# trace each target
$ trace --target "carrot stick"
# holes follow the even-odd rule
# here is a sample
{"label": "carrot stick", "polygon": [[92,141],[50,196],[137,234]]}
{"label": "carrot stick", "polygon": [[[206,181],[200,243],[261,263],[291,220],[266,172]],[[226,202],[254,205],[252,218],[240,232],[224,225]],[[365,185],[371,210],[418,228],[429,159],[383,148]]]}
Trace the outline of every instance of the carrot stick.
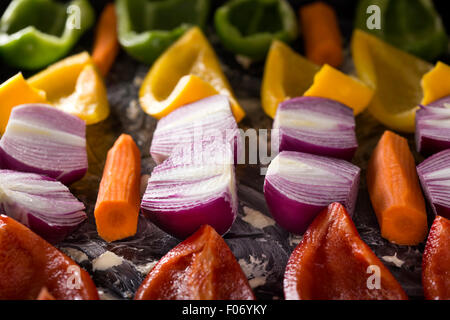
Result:
{"label": "carrot stick", "polygon": [[414,159],[411,153],[406,139],[401,137],[390,131],[385,131],[374,151],[369,162],[367,172],[367,181],[368,189],[373,208],[376,214],[381,230],[381,235],[388,240],[395,243],[403,245],[415,245],[423,241],[427,233],[427,219],[425,207],[425,203],[418,180]]}
{"label": "carrot stick", "polygon": [[98,68],[103,76],[106,76],[118,53],[119,47],[117,29],[117,19],[114,4],[110,3],[104,9],[97,24],[95,42],[94,42],[92,58]]}
{"label": "carrot stick", "polygon": [[306,57],[315,63],[321,65],[326,63],[337,68],[343,63],[342,42],[342,37],[339,29],[337,16],[333,8],[329,5],[323,2],[314,2],[310,4],[303,6],[299,9],[300,23],[304,37]]}
{"label": "carrot stick", "polygon": [[98,234],[105,240],[109,242],[132,236],[136,234],[140,203],[140,152],[132,138],[128,135],[122,134],[117,140],[112,148],[108,152],[94,212]]}

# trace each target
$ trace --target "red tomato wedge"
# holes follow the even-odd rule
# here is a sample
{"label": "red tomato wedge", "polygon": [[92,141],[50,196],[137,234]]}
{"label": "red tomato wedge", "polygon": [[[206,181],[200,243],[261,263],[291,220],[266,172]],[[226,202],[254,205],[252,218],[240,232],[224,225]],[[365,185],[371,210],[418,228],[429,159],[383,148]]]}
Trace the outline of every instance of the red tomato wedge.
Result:
{"label": "red tomato wedge", "polygon": [[254,296],[246,277],[232,252],[220,235],[209,225],[203,225],[198,231],[167,253],[150,272],[138,290],[135,296],[136,300],[221,300],[254,300]]}
{"label": "red tomato wedge", "polygon": [[4,215],[0,215],[0,300],[11,299],[17,300],[36,299],[44,286],[55,300],[90,300],[99,299],[97,290],[88,273],[81,268],[71,259],[20,223]]}
{"label": "red tomato wedge", "polygon": [[285,298],[289,300],[386,300],[400,300],[407,299],[407,295],[391,273],[361,239],[350,217],[343,206],[338,203],[333,203],[319,214],[309,227],[300,243],[296,248],[289,259],[284,278],[284,288]]}
{"label": "red tomato wedge", "polygon": [[450,220],[437,215],[430,230],[423,257],[422,272],[422,280],[425,298],[431,300],[450,300]]}

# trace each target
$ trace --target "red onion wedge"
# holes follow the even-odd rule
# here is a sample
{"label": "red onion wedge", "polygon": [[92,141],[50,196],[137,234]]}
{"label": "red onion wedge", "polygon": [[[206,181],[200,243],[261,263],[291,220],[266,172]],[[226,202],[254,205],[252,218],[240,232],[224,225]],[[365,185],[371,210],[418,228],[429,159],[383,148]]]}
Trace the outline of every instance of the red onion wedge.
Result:
{"label": "red onion wedge", "polygon": [[197,142],[214,139],[223,143],[231,143],[235,151],[239,151],[240,141],[240,136],[237,124],[230,108],[230,104],[228,98],[223,95],[215,95],[184,106],[175,110],[159,121],[153,135],[150,153],[154,161],[159,164],[169,157],[175,146],[188,144],[194,141]]}
{"label": "red onion wedge", "polygon": [[442,216],[450,220],[450,149],[447,149],[436,154],[428,158],[417,166],[417,172],[426,197],[430,203],[435,214]]}
{"label": "red onion wedge", "polygon": [[425,155],[429,155],[450,148],[450,95],[425,106],[420,106],[420,109],[416,113],[416,130],[415,134],[417,151]]}
{"label": "red onion wedge", "polygon": [[344,160],[325,157],[290,151],[283,151],[274,158],[268,168],[264,184],[264,194],[269,208],[276,222],[285,229],[296,234],[304,233],[317,214],[331,203],[338,202],[344,205],[349,214],[353,214],[358,191],[360,175],[360,168]]}
{"label": "red onion wedge", "polygon": [[273,135],[279,142],[279,151],[295,151],[338,158],[347,160],[351,160],[358,146],[355,131],[355,121],[352,109],[338,102],[328,99],[316,97],[299,97],[282,102],[277,110],[273,125]]}
{"label": "red onion wedge", "polygon": [[76,199],[65,185],[49,177],[32,173],[26,173],[7,170],[0,170],[0,196],[1,212],[22,223],[47,240],[53,243],[61,240],[78,226],[82,222],[86,219],[85,208],[84,204]]}
{"label": "red onion wedge", "polygon": [[183,239],[194,233],[200,226],[207,224],[213,227],[221,235],[228,231],[235,220],[238,208],[234,168],[233,153],[230,146],[218,143],[206,143],[194,143],[177,147],[166,161],[154,168],[148,183],[141,205],[141,209],[145,216],[163,230],[179,239]]}
{"label": "red onion wedge", "polygon": [[84,121],[75,116],[66,113],[48,105],[40,104],[27,104],[16,107],[12,110],[6,130],[0,141],[0,156],[2,160],[2,168],[25,172],[43,174],[60,181],[65,184],[69,184],[82,178],[86,173],[88,166],[85,132],[86,126]]}

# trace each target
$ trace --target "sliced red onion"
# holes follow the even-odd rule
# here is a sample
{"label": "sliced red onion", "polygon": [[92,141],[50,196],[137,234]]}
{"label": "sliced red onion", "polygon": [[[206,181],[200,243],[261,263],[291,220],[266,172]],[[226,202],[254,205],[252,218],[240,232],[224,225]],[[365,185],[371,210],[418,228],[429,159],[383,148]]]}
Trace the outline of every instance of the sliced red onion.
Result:
{"label": "sliced red onion", "polygon": [[420,109],[416,113],[416,130],[415,134],[417,151],[427,155],[431,154],[450,148],[450,95],[425,106],[420,106]]}
{"label": "sliced red onion", "polygon": [[0,203],[2,212],[27,226],[42,237],[51,242],[56,242],[61,240],[78,226],[82,222],[86,219],[85,208],[84,204],[76,199],[71,193],[67,187],[60,182],[49,177],[37,174],[20,172],[8,170],[0,170]]}
{"label": "sliced red onion", "polygon": [[0,156],[2,160],[2,167],[6,169],[43,174],[60,181],[65,184],[69,184],[82,178],[86,173],[88,166],[85,132],[86,126],[84,121],[75,116],[66,113],[48,105],[40,104],[27,104],[13,108],[5,132],[0,141]]}
{"label": "sliced red onion", "polygon": [[273,129],[279,129],[273,131],[274,138],[279,140],[279,151],[295,151],[351,160],[358,146],[355,131],[355,121],[352,109],[336,101],[328,99],[316,97],[298,97],[286,101],[280,104],[277,110],[273,125]]}
{"label": "sliced red onion", "polygon": [[223,95],[215,95],[184,106],[175,110],[158,122],[156,129],[153,134],[153,138],[150,150],[150,153],[154,161],[159,164],[169,157],[175,146],[188,144],[194,141],[198,142],[208,140],[215,140],[219,142],[232,144],[234,150],[238,151],[240,144],[240,136],[237,124],[230,108],[230,104],[228,98]]}
{"label": "sliced red onion", "polygon": [[435,214],[445,217],[450,220],[450,149],[447,149],[436,154],[428,158],[416,167],[420,181],[425,194],[432,207]]}
{"label": "sliced red onion", "polygon": [[230,146],[217,143],[211,143],[194,143],[177,147],[166,161],[154,168],[149,180],[141,205],[142,213],[164,231],[178,238],[183,239],[194,233],[200,226],[207,224],[213,227],[221,235],[228,231],[235,220],[238,208],[233,156]]}
{"label": "sliced red onion", "polygon": [[264,184],[264,194],[269,208],[276,222],[285,229],[296,234],[302,234],[320,211],[333,202],[338,202],[344,205],[349,214],[353,213],[357,197],[360,175],[360,168],[344,160],[325,157],[290,151],[283,151],[273,159],[268,168]]}

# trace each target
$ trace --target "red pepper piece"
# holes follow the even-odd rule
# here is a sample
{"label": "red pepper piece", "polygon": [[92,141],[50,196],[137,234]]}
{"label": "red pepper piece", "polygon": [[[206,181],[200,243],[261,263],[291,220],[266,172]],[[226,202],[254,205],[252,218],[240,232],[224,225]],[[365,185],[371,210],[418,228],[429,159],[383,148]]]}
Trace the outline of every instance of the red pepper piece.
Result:
{"label": "red pepper piece", "polygon": [[58,300],[84,299],[99,299],[97,290],[88,273],[81,268],[72,260],[29,229],[18,222],[4,215],[0,215],[0,300],[9,299],[19,300],[30,299],[36,299],[42,288],[46,287],[51,295]]}
{"label": "red pepper piece", "polygon": [[254,296],[246,277],[232,252],[220,235],[209,225],[204,225],[195,233],[167,253],[150,272],[138,290],[135,297],[136,300],[188,300],[254,300]]}
{"label": "red pepper piece", "polygon": [[[365,243],[361,239],[350,217],[344,207],[338,203],[333,203],[318,215],[308,229],[301,242],[296,248],[289,259],[284,278],[284,291],[286,299],[293,300],[336,300],[407,299],[407,296],[399,284],[389,271]],[[377,272],[373,270],[378,270],[379,282],[376,281]]]}
{"label": "red pepper piece", "polygon": [[40,292],[36,300],[56,300],[48,291],[46,287],[43,287]]}
{"label": "red pepper piece", "polygon": [[440,216],[437,216],[430,230],[423,257],[422,270],[422,280],[425,298],[431,300],[450,300],[450,220]]}

